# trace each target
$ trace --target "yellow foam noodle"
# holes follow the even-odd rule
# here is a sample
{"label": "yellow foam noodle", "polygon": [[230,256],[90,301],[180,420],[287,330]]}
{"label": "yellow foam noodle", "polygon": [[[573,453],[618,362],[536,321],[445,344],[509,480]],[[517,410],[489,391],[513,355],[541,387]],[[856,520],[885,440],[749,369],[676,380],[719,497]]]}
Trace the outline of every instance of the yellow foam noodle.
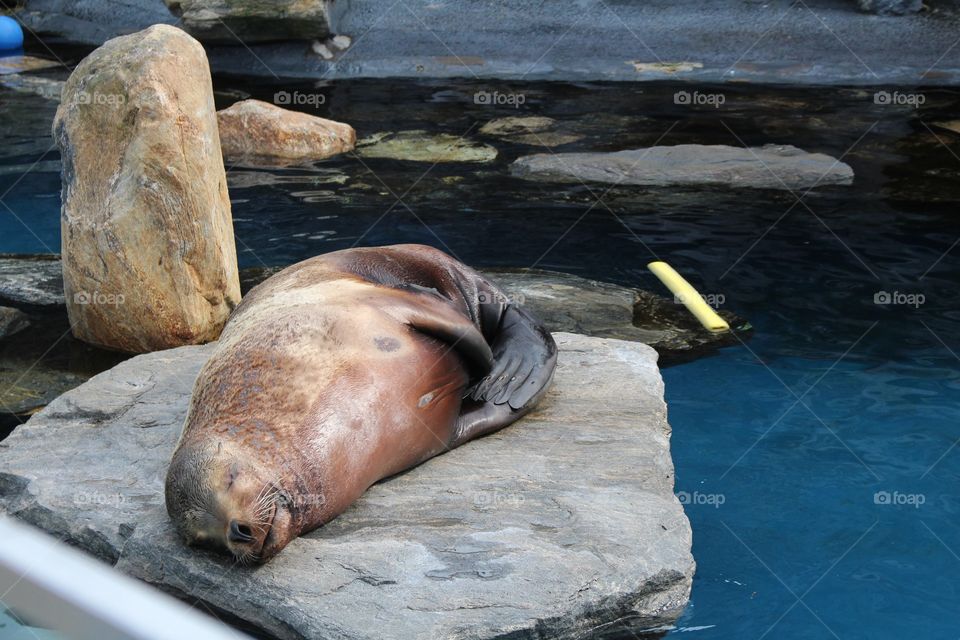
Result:
{"label": "yellow foam noodle", "polygon": [[663,282],[674,295],[701,323],[706,329],[712,332],[721,332],[729,330],[729,325],[707,304],[699,293],[677,272],[667,263],[660,261],[656,261],[648,264],[648,269]]}

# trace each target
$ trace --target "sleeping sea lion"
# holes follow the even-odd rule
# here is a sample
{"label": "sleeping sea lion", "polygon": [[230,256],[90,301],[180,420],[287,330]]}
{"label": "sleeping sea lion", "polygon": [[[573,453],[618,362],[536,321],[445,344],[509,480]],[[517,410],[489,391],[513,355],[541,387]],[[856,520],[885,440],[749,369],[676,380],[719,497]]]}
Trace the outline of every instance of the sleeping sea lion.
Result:
{"label": "sleeping sea lion", "polygon": [[374,483],[475,438],[507,426],[532,409],[547,390],[556,364],[557,346],[544,327],[483,276],[438,250],[418,244],[351,249],[318,256],[285,269],[251,290],[230,317],[214,351],[195,381],[189,412],[167,474],[165,492],[167,511],[187,543],[224,548],[241,562],[265,562],[295,538],[335,518]]}

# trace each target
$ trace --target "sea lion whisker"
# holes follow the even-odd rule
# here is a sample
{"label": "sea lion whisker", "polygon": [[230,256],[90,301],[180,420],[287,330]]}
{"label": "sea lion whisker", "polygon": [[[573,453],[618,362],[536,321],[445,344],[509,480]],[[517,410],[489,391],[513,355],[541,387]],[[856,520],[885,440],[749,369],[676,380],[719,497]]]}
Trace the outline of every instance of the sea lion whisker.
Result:
{"label": "sea lion whisker", "polygon": [[267,497],[262,504],[256,505],[253,510],[253,514],[254,518],[266,515],[272,512],[275,507],[275,500],[272,498],[276,497],[272,495]]}
{"label": "sea lion whisker", "polygon": [[259,493],[255,501],[255,502],[259,503],[270,491],[276,488],[275,483],[269,482],[264,484]]}

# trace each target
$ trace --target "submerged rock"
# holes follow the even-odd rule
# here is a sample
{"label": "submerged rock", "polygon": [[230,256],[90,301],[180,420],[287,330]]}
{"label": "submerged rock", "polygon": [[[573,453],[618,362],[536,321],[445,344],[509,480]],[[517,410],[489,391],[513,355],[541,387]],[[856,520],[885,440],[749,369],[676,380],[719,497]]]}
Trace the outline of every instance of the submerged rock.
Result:
{"label": "submerged rock", "polygon": [[55,367],[26,358],[9,357],[5,354],[0,357],[0,414],[19,416],[29,415],[45,406],[61,394],[77,387],[87,380],[89,376]]}
{"label": "submerged rock", "polygon": [[511,136],[525,133],[545,131],[553,127],[557,122],[553,119],[548,117],[536,116],[523,117],[518,116],[500,118],[489,122],[480,128],[479,133],[487,135],[498,136]]}
{"label": "submerged rock", "polygon": [[27,55],[8,55],[0,57],[0,76],[47,69],[61,66],[60,62],[50,60]]}
{"label": "submerged rock", "polygon": [[674,185],[725,185],[731,187],[777,189],[800,189],[833,184],[848,185],[853,181],[853,172],[849,165],[824,154],[807,152],[789,145],[768,145],[757,148],[748,148],[714,145],[685,144],[612,152],[537,154],[519,158],[509,167],[514,176],[530,180],[563,183],[596,182],[629,185],[663,186]]}
{"label": "submerged rock", "polygon": [[286,40],[325,38],[330,34],[328,10],[333,0],[164,0],[170,10],[182,20],[183,27],[193,36],[204,42],[216,42],[232,44]]}
{"label": "submerged rock", "polygon": [[63,160],[62,239],[66,303],[75,336],[90,343],[126,352],[143,352],[216,339],[231,310],[240,302],[235,245],[209,71],[202,45],[179,29],[161,24],[135,34],[111,40],[81,62],[68,80],[54,123],[54,132]]}
{"label": "submerged rock", "polygon": [[499,137],[510,142],[535,146],[552,147],[564,145],[581,140],[584,136],[577,133],[557,131],[552,130],[556,123],[552,118],[536,116],[526,117],[515,116],[502,118],[488,122],[478,131],[482,134]]}
{"label": "submerged rock", "polygon": [[937,127],[950,131],[957,134],[960,134],[960,120],[953,120],[951,121],[947,121],[933,122],[932,124]]}
{"label": "submerged rock", "polygon": [[21,318],[30,324],[8,339],[0,340],[0,440],[6,435],[3,428],[10,416],[25,416],[41,408],[61,394],[78,386],[95,374],[120,362],[126,355],[99,350],[72,337],[64,307],[55,308],[34,307]]}
{"label": "submerged rock", "polygon": [[19,93],[38,95],[48,100],[58,102],[60,101],[62,91],[65,84],[63,80],[28,74],[12,74],[8,75],[0,75],[0,86]]}
{"label": "submerged rock", "polygon": [[349,125],[295,111],[291,111],[262,101],[250,99],[241,101],[217,113],[221,149],[226,159],[252,165],[281,166],[324,159],[352,150],[356,141],[355,130]]}
{"label": "submerged rock", "polygon": [[306,174],[300,173],[289,175],[257,170],[246,171],[238,169],[233,169],[227,174],[229,189],[233,192],[242,189],[267,186],[288,185],[320,186],[325,185],[343,185],[348,183],[350,179],[348,175],[336,170],[315,169]]}
{"label": "submerged rock", "polygon": [[15,334],[27,328],[30,324],[28,316],[18,309],[0,306],[0,339],[6,338]]}
{"label": "submerged rock", "polygon": [[419,130],[413,130],[394,133],[380,133],[357,142],[357,153],[363,157],[435,163],[448,162],[463,162],[480,163],[493,161],[497,156],[497,150],[488,145],[450,134],[433,134]]}
{"label": "submerged rock", "polygon": [[376,485],[335,521],[295,541],[264,568],[240,567],[226,557],[182,545],[163,507],[163,477],[186,413],[192,384],[213,345],[184,347],[133,358],[56,400],[9,436],[0,451],[0,507],[139,578],[278,638],[335,637],[342,638],[561,637],[586,635],[596,628],[628,634],[674,620],[687,602],[694,568],[689,524],[676,497],[662,384],[653,350],[640,344],[556,333],[560,354],[554,385],[538,409],[514,425],[452,451]]}

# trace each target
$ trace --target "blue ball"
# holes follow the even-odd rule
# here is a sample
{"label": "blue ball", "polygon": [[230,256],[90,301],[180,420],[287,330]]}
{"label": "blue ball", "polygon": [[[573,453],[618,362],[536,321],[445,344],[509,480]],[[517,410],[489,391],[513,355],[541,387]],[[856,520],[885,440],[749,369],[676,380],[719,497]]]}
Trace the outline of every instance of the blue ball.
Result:
{"label": "blue ball", "polygon": [[0,16],[0,51],[14,50],[22,48],[24,37],[20,24],[13,18],[6,16]]}

